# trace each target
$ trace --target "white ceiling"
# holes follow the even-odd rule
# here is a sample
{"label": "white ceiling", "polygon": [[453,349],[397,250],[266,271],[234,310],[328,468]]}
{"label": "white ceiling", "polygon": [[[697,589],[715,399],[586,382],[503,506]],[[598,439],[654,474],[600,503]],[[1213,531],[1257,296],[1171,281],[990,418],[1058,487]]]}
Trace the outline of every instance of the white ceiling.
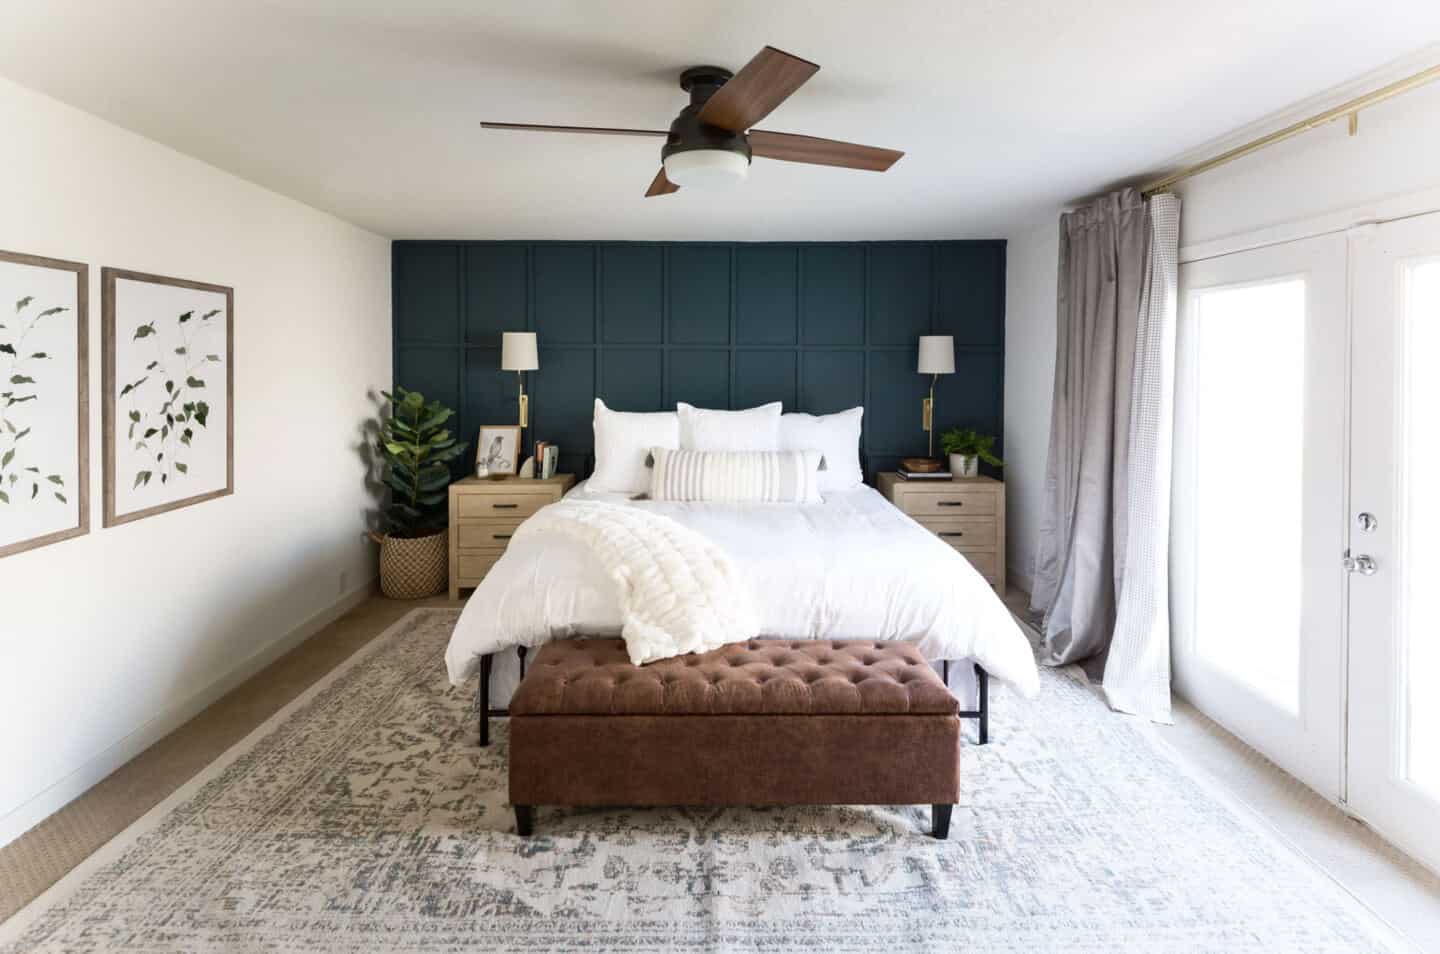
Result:
{"label": "white ceiling", "polygon": [[[1188,149],[1420,48],[1440,36],[1440,3],[1433,0],[830,0],[808,3],[779,0],[386,0],[259,2],[255,0],[3,0],[0,4],[0,74],[386,236],[398,238],[839,239],[982,237],[1001,235],[1056,205],[1156,168]],[[660,140],[481,131],[478,120],[665,128],[687,99],[675,82],[685,66],[708,62],[737,69],[767,43],[822,64],[822,70],[762,126],[901,149],[908,153],[889,173],[877,174],[758,160],[739,192],[641,197],[657,167]],[[8,133],[4,149],[24,147]]]}

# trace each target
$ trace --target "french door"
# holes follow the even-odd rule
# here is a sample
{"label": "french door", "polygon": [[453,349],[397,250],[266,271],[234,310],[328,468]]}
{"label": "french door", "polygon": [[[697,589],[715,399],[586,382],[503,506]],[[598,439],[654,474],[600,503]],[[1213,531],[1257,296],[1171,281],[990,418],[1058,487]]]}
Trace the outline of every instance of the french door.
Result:
{"label": "french door", "polygon": [[1349,567],[1349,809],[1433,869],[1440,870],[1440,615],[1436,605],[1440,598],[1440,213],[1385,223],[1353,242],[1354,283],[1353,388],[1351,415],[1350,507],[1346,524]]}
{"label": "french door", "polygon": [[1340,556],[1344,546],[1347,346],[1347,250],[1345,236],[1331,235],[1190,263],[1180,269],[1171,557],[1172,643],[1177,690],[1197,707],[1319,792],[1337,801],[1343,797],[1345,582]]}

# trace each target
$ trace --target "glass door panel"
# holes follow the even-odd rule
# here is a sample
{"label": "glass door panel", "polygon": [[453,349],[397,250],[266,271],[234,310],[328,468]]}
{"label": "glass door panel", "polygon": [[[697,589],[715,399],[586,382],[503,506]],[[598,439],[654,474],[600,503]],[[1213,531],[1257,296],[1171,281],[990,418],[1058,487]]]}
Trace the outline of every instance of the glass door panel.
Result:
{"label": "glass door panel", "polygon": [[1340,798],[1343,731],[1343,575],[1338,561],[1343,539],[1346,330],[1346,247],[1344,237],[1330,236],[1184,264],[1181,269],[1171,561],[1174,668],[1178,693],[1324,795]]}

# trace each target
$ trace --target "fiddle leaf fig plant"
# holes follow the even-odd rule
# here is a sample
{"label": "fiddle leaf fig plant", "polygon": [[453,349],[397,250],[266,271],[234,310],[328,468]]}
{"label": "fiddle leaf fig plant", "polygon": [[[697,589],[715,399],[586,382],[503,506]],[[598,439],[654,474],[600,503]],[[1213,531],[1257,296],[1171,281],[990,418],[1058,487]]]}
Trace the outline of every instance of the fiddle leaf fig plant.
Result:
{"label": "fiddle leaf fig plant", "polygon": [[970,457],[977,457],[985,463],[996,467],[1003,466],[1003,461],[993,453],[992,449],[996,440],[995,436],[981,434],[973,428],[964,428],[954,427],[941,434],[941,448],[944,453]]}
{"label": "fiddle leaf fig plant", "polygon": [[426,402],[422,393],[397,387],[394,394],[381,392],[391,405],[390,414],[380,420],[378,448],[384,459],[384,481],[390,492],[390,501],[383,514],[385,526],[392,536],[419,537],[439,531],[447,522],[447,489],[452,479],[449,463],[465,452],[469,443],[458,443],[445,424],[455,413],[437,401]]}

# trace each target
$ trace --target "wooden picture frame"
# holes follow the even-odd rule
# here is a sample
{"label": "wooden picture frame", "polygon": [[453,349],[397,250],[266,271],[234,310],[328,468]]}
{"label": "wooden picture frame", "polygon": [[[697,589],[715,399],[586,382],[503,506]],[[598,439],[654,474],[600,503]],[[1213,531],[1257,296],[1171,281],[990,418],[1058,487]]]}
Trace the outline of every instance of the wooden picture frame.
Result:
{"label": "wooden picture frame", "polygon": [[[230,495],[234,492],[234,291],[231,287],[114,268],[102,268],[102,304],[104,483],[104,527],[111,527]],[[223,414],[211,415],[211,402],[223,393]],[[147,364],[139,364],[142,339],[150,339],[145,357],[153,356]],[[214,387],[217,363],[223,363],[223,389]],[[199,473],[190,470],[195,461],[194,455],[203,462]],[[217,331],[215,319],[223,317],[223,335]],[[188,483],[196,492],[186,493]]]}
{"label": "wooden picture frame", "polygon": [[482,463],[486,468],[486,475],[492,477],[513,477],[519,472],[519,454],[522,428],[518,425],[481,425],[477,439],[476,450],[476,471],[478,475]]}
{"label": "wooden picture frame", "polygon": [[[87,534],[90,530],[89,455],[88,264],[13,252],[0,251],[0,373],[0,461],[0,492],[7,498],[0,505],[0,558]],[[63,325],[67,311],[73,320],[74,424],[74,456],[73,479],[69,460],[53,464],[55,451],[67,456],[71,435],[52,433],[60,418],[70,420],[69,387],[62,389],[62,405],[54,411],[55,421],[45,419],[55,404],[46,401],[43,385],[50,362],[61,360],[69,373],[71,354],[54,351],[54,346],[67,347],[73,336]],[[39,531],[27,537],[22,529],[6,534],[7,510],[43,500],[44,507],[64,506],[64,514],[32,515],[26,520]],[[53,287],[43,298],[26,278],[28,269],[52,270],[73,275],[73,299],[70,292],[70,280],[63,276],[45,276]],[[26,453],[41,442],[31,437],[43,438],[49,452],[30,464]],[[73,525],[47,530],[43,526],[73,512]]]}

